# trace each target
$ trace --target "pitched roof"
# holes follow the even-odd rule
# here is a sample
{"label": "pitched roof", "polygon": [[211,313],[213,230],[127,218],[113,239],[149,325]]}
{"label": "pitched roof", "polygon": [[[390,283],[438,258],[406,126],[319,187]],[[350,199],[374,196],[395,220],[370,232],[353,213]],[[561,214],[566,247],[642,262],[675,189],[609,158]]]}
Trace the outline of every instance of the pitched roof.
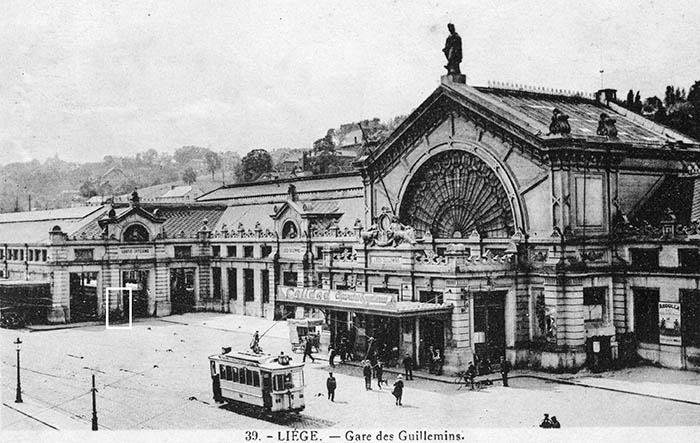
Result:
{"label": "pitched roof", "polygon": [[231,202],[237,200],[248,203],[273,201],[279,203],[283,202],[287,197],[290,183],[295,186],[297,194],[313,194],[317,198],[330,198],[336,196],[338,192],[362,193],[363,184],[361,176],[357,173],[348,173],[319,176],[300,177],[249,183],[224,186],[201,196],[195,199],[199,202],[214,201],[227,201]]}
{"label": "pitched roof", "polygon": [[15,213],[0,214],[0,243],[43,243],[48,242],[50,230],[55,226],[59,226],[63,232],[70,233],[93,221],[103,214],[107,210],[102,206],[91,206],[87,207],[69,208],[44,211],[35,211]]}

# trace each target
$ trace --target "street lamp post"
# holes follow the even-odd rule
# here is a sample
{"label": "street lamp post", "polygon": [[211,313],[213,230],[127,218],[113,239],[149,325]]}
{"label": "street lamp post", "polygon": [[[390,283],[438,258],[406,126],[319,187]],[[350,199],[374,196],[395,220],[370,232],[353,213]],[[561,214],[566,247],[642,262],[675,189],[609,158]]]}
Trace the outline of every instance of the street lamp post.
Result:
{"label": "street lamp post", "polygon": [[20,369],[20,351],[22,342],[19,337],[14,343],[16,345],[17,355],[17,379],[16,396],[15,403],[22,403],[23,401],[21,393]]}

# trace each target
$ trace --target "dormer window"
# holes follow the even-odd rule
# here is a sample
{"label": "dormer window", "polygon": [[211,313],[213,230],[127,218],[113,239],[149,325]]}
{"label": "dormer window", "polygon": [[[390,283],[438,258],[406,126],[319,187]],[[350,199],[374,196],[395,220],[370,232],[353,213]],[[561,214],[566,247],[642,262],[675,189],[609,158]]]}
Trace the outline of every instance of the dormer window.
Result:
{"label": "dormer window", "polygon": [[149,241],[149,233],[147,229],[142,225],[138,224],[130,225],[124,232],[123,237],[123,242],[140,243]]}
{"label": "dormer window", "polygon": [[294,239],[298,237],[298,230],[296,224],[292,221],[291,220],[284,223],[282,231],[282,238],[285,239]]}

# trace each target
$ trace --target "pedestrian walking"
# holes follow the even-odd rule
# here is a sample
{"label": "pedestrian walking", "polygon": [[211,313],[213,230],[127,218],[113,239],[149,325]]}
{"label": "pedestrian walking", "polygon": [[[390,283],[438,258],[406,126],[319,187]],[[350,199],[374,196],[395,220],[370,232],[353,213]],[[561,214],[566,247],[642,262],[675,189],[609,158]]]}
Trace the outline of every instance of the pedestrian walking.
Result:
{"label": "pedestrian walking", "polygon": [[404,368],[406,379],[407,380],[413,380],[413,372],[414,363],[413,359],[409,353],[407,353],[402,362],[404,367]]}
{"label": "pedestrian walking", "polygon": [[326,383],[328,394],[328,399],[333,402],[334,402],[336,386],[337,386],[336,380],[332,372],[330,372],[328,377]]}
{"label": "pedestrian walking", "polygon": [[434,373],[437,375],[441,375],[442,373],[442,359],[440,351],[440,349],[436,347],[432,356]]}
{"label": "pedestrian walking", "polygon": [[364,363],[363,372],[365,383],[366,390],[372,390],[371,386],[372,370],[370,363],[366,360]]}
{"label": "pedestrian walking", "polygon": [[403,379],[402,375],[399,374],[396,380],[393,385],[393,389],[392,394],[395,398],[396,399],[396,403],[394,404],[401,406],[402,404],[402,397],[404,385]]}
{"label": "pedestrian walking", "polygon": [[378,389],[382,389],[383,377],[383,369],[382,362],[378,361],[375,367],[375,371],[378,385]]}
{"label": "pedestrian walking", "polygon": [[501,372],[503,384],[504,387],[508,387],[508,373],[510,372],[511,368],[511,363],[502,356],[501,355],[500,360]]}
{"label": "pedestrian walking", "polygon": [[313,346],[310,339],[308,337],[305,342],[304,351],[304,353],[302,361],[305,362],[307,356],[311,358],[312,362],[315,362],[315,359],[312,354]]}
{"label": "pedestrian walking", "polygon": [[435,370],[434,349],[432,345],[430,347],[429,345],[428,355],[429,373],[434,375],[435,371]]}
{"label": "pedestrian walking", "polygon": [[336,356],[336,351],[334,347],[330,347],[329,350],[329,355],[328,359],[330,367],[335,367],[334,360]]}
{"label": "pedestrian walking", "polygon": [[544,418],[539,427],[544,428],[552,428],[552,423],[549,417],[549,414],[545,413],[544,416]]}

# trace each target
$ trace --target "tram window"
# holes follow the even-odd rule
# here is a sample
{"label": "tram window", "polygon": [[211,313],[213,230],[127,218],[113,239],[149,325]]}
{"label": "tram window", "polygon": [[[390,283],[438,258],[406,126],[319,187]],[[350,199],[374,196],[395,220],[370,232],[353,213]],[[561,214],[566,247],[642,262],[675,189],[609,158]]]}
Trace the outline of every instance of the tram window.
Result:
{"label": "tram window", "polygon": [[291,373],[287,373],[284,377],[285,389],[290,389],[294,387],[294,386]]}
{"label": "tram window", "polygon": [[246,384],[246,373],[244,370],[244,368],[241,368],[239,374],[239,383],[244,384]]}
{"label": "tram window", "polygon": [[284,389],[284,374],[279,374],[274,376],[274,382],[273,389],[276,391],[280,391]]}
{"label": "tram window", "polygon": [[253,378],[253,386],[258,387],[260,386],[260,377],[258,372],[252,372]]}
{"label": "tram window", "polygon": [[220,374],[220,379],[226,379],[226,372],[225,367],[224,365],[220,365],[219,376]]}
{"label": "tram window", "polygon": [[234,367],[232,367],[232,381],[234,382],[238,382],[239,380],[239,375],[238,368]]}
{"label": "tram window", "polygon": [[245,368],[245,371],[246,385],[253,385],[253,374],[251,370],[247,368]]}
{"label": "tram window", "polygon": [[230,381],[232,380],[232,370],[233,368],[229,366],[227,366],[226,369],[226,379]]}
{"label": "tram window", "polygon": [[301,371],[296,371],[292,373],[293,379],[293,386],[300,387],[304,385],[303,376],[303,372]]}

